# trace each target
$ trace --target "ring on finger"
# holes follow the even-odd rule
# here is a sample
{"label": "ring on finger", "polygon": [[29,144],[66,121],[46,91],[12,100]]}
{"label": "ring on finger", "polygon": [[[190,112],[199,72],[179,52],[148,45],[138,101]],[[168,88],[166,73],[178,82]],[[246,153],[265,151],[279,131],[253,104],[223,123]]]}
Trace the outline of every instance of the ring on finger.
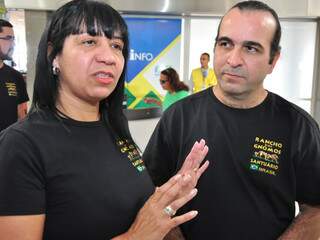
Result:
{"label": "ring on finger", "polygon": [[163,209],[166,214],[170,217],[173,217],[176,213],[175,209],[174,211],[173,208],[169,205],[167,206]]}

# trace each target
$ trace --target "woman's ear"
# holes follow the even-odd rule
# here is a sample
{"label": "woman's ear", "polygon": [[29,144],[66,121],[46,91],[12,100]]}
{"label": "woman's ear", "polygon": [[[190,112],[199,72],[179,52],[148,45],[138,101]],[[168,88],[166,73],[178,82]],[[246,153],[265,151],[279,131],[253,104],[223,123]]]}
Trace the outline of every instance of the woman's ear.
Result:
{"label": "woman's ear", "polygon": [[53,67],[60,69],[59,61],[58,56],[56,56],[53,61],[52,64]]}
{"label": "woman's ear", "polygon": [[51,42],[48,43],[47,52],[47,57],[49,57],[52,52],[53,48]]}
{"label": "woman's ear", "polygon": [[54,75],[58,76],[60,73],[60,67],[59,65],[58,56],[56,56],[53,61],[52,64],[52,71]]}
{"label": "woman's ear", "polygon": [[[50,42],[48,42],[47,53],[47,55],[48,59],[51,54],[53,50],[52,43]],[[52,63],[52,67],[60,68],[59,65],[58,55],[57,57],[56,55]]]}

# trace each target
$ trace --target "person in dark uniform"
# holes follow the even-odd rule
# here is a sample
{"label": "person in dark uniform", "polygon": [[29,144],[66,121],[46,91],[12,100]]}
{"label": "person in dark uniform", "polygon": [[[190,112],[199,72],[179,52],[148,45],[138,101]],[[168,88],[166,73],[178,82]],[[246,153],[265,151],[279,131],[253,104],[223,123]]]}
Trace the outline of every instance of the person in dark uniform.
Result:
{"label": "person in dark uniform", "polygon": [[0,131],[1,131],[17,121],[18,119],[22,119],[26,116],[27,110],[27,103],[29,99],[27,94],[26,85],[24,80],[22,74],[4,63],[4,60],[12,60],[12,56],[14,45],[14,36],[13,27],[11,23],[5,20],[0,19],[0,116],[1,114],[0,123]]}

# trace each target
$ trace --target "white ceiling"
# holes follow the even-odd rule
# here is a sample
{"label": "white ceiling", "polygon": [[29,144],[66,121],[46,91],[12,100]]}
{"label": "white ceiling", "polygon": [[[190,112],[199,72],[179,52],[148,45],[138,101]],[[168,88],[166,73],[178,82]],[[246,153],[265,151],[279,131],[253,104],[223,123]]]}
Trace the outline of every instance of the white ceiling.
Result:
{"label": "white ceiling", "polygon": [[[233,5],[240,0],[103,0],[119,11],[128,12],[153,13],[163,14],[164,13],[182,15],[182,14],[191,15],[222,15]],[[280,17],[320,17],[320,0],[262,0],[275,9],[278,13]],[[40,10],[54,10],[69,0],[4,0],[6,8],[18,8]]]}

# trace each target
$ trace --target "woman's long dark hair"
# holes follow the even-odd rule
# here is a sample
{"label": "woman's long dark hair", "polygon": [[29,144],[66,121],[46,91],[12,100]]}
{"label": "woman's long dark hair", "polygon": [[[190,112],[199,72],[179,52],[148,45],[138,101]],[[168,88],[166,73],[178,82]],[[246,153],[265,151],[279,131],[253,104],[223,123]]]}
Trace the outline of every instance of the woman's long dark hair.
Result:
{"label": "woman's long dark hair", "polygon": [[188,91],[189,89],[189,87],[181,81],[180,80],[179,76],[175,69],[174,69],[170,67],[166,69],[162,71],[161,70],[161,74],[167,76],[168,80],[173,91],[175,92],[183,90]]}
{"label": "woman's long dark hair", "polygon": [[53,74],[52,65],[54,58],[62,52],[65,39],[69,36],[75,34],[80,34],[85,32],[93,36],[103,35],[111,39],[115,34],[120,35],[124,43],[122,54],[125,60],[124,69],[122,73],[115,89],[107,98],[100,101],[100,112],[104,118],[108,120],[114,132],[121,138],[127,138],[131,139],[127,120],[122,111],[122,105],[124,94],[124,87],[129,45],[127,25],[118,12],[108,5],[101,2],[85,0],[73,0],[64,5],[53,13],[51,20],[48,24],[40,40],[36,64],[36,71],[31,112],[47,109],[57,114],[56,103],[58,95],[59,82],[59,78]]}

